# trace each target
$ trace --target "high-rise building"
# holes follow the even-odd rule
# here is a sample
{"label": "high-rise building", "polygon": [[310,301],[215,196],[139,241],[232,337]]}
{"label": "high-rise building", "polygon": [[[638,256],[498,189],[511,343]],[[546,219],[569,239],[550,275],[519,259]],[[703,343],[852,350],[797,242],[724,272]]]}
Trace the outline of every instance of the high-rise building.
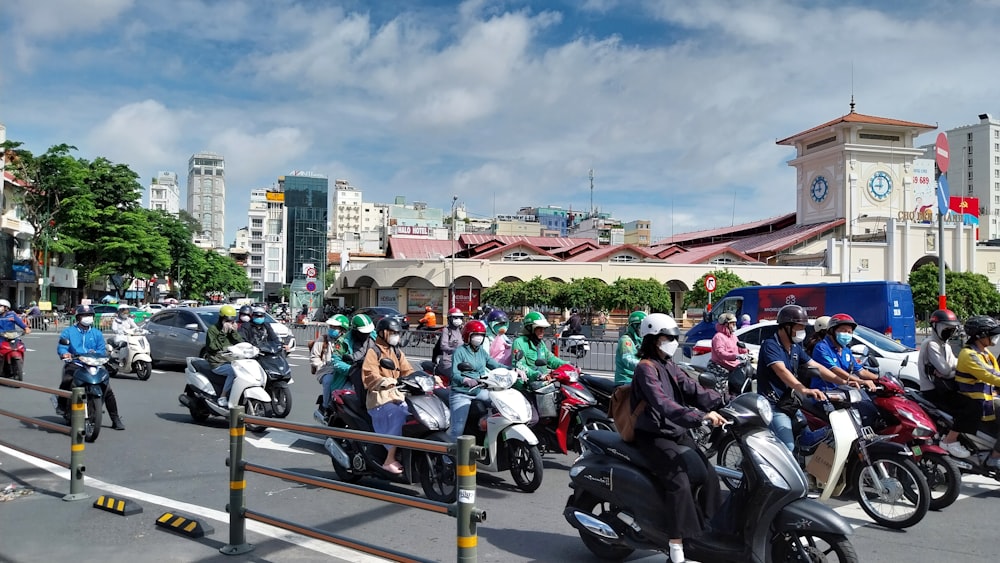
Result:
{"label": "high-rise building", "polygon": [[284,231],[284,194],[276,190],[262,189],[251,190],[248,217],[249,222],[247,272],[251,282],[253,296],[263,301],[276,301],[280,296],[281,289],[285,282],[285,258],[286,254]]}
{"label": "high-rise building", "polygon": [[[296,171],[278,178],[279,190],[283,192],[286,219],[287,247],[285,281],[290,284],[292,307],[298,307],[304,304],[312,309],[322,306],[322,298],[325,287],[327,263],[327,231],[329,193],[328,177],[310,172]],[[310,278],[316,286],[312,290],[308,290]]]}
{"label": "high-rise building", "polygon": [[152,179],[149,189],[148,195],[149,199],[149,209],[154,210],[162,210],[173,215],[177,215],[179,211],[179,205],[180,195],[177,174],[171,171],[159,171],[156,176]]}
{"label": "high-rise building", "polygon": [[346,233],[359,233],[362,229],[362,191],[351,185],[347,180],[337,179],[335,183],[335,189],[333,194],[331,222],[331,231],[334,239],[343,239]]}
{"label": "high-rise building", "polygon": [[189,160],[187,191],[187,210],[203,226],[198,238],[218,248],[224,248],[224,224],[225,202],[224,158],[220,155],[208,152],[195,153]]}
{"label": "high-rise building", "polygon": [[950,155],[947,178],[951,196],[978,197],[980,210],[979,217],[979,240],[988,240],[1000,238],[1000,227],[997,222],[1000,215],[1000,121],[987,114],[979,114],[979,123],[956,128],[946,131]]}

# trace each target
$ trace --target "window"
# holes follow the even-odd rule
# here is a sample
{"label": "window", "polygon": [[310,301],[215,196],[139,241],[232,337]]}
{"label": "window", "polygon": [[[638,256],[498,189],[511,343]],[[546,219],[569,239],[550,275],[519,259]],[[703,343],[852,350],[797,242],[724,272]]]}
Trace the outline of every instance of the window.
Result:
{"label": "window", "polygon": [[998,196],[994,196],[994,203],[996,204],[1000,204],[1000,195],[996,195]]}
{"label": "window", "polygon": [[261,253],[263,250],[263,245],[259,243],[252,243],[251,246],[251,252],[256,253]]}
{"label": "window", "polygon": [[257,229],[258,229],[262,228],[263,224],[263,219],[259,218],[254,218],[251,222],[251,227]]}
{"label": "window", "polygon": [[973,155],[973,148],[970,144],[967,148],[967,154],[971,155],[972,153]]}
{"label": "window", "polygon": [[972,180],[973,178],[973,171],[969,170],[967,174],[969,180]]}
{"label": "window", "polygon": [[635,256],[628,254],[618,254],[620,255],[613,256],[610,261],[616,263],[631,263],[638,262],[638,260]]}
{"label": "window", "polygon": [[260,268],[251,268],[251,277],[256,278],[260,278],[262,275],[262,269]]}
{"label": "window", "polygon": [[523,260],[529,257],[528,253],[521,251],[516,251],[508,254],[503,257],[503,260],[512,261]]}
{"label": "window", "polygon": [[1000,156],[995,156],[994,159],[994,164],[996,165],[1000,165]]}
{"label": "window", "polygon": [[973,195],[974,193],[973,185],[969,183],[968,188],[968,195]]}
{"label": "window", "polygon": [[970,158],[968,160],[968,167],[973,167],[973,160],[974,159]]}
{"label": "window", "polygon": [[967,134],[967,141],[971,142],[973,139],[973,135],[971,132]]}

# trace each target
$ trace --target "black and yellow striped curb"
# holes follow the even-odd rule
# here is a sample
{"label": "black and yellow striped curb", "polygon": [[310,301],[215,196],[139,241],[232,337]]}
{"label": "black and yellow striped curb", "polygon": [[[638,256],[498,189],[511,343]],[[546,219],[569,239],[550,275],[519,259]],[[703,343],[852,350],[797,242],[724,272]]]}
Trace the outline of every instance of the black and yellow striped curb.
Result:
{"label": "black and yellow striped curb", "polygon": [[117,514],[125,516],[142,513],[143,509],[139,504],[132,500],[103,495],[94,502],[93,507]]}
{"label": "black and yellow striped curb", "polygon": [[214,529],[210,526],[188,516],[172,512],[166,512],[156,520],[156,526],[172,531],[191,538],[201,538],[205,536],[214,533]]}

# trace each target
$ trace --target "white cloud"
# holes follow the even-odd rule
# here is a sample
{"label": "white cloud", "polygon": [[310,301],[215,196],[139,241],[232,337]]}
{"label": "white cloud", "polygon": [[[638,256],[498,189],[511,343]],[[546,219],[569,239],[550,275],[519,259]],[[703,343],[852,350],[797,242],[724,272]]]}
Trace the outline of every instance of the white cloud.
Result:
{"label": "white cloud", "polygon": [[161,102],[154,100],[147,100],[126,105],[116,110],[101,123],[94,128],[87,140],[87,148],[97,148],[97,155],[104,156],[115,162],[127,163],[138,172],[156,168],[163,169],[163,163],[175,161],[179,154],[179,144],[184,127],[184,118],[166,108]]}

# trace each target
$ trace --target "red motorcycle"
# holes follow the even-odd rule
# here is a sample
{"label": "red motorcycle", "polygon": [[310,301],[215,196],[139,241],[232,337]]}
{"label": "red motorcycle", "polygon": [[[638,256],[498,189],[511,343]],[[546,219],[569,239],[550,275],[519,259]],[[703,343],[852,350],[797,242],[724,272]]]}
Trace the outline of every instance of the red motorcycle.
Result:
{"label": "red motorcycle", "polygon": [[19,381],[23,380],[23,367],[25,352],[25,347],[21,339],[22,331],[18,330],[4,331],[0,336],[0,361],[2,361],[2,369],[0,369],[0,377],[8,378]]}
{"label": "red motorcycle", "polygon": [[609,430],[614,431],[614,425],[605,412],[597,408],[597,400],[593,394],[579,382],[580,372],[572,365],[566,364],[549,372],[551,380],[547,382],[542,381],[532,382],[526,392],[538,410],[539,420],[531,429],[538,436],[540,449],[568,454],[571,450],[578,453],[581,451],[578,436],[585,429]]}

